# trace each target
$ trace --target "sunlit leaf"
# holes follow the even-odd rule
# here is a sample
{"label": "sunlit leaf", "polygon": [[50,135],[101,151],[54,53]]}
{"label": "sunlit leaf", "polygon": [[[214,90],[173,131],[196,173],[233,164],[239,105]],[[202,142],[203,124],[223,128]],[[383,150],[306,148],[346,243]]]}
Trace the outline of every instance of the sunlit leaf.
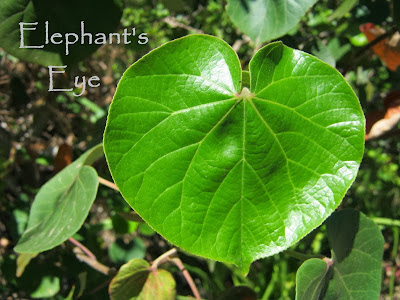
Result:
{"label": "sunlit leaf", "polygon": [[344,78],[333,68],[308,54],[288,48],[281,43],[273,43],[261,49],[250,61],[250,89],[241,89],[241,73],[239,60],[233,50],[224,42],[211,36],[193,35],[166,44],[147,55],[129,68],[121,79],[110,110],[104,138],[105,153],[111,173],[124,198],[146,222],[172,243],[190,252],[216,260],[234,263],[247,273],[251,261],[274,254],[287,248],[323,222],[339,204],[356,175],[363,151],[364,135],[364,118],[358,100]]}

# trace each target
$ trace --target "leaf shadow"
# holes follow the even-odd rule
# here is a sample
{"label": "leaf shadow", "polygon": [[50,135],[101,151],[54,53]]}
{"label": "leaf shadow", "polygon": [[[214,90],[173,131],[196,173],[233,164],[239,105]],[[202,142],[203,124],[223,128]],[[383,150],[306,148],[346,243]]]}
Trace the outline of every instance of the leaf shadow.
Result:
{"label": "leaf shadow", "polygon": [[331,247],[334,257],[333,257],[336,262],[340,263],[350,254],[353,249],[354,243],[355,238],[359,230],[360,212],[352,209],[345,209],[341,211],[334,213],[327,221],[327,228],[329,243]]}

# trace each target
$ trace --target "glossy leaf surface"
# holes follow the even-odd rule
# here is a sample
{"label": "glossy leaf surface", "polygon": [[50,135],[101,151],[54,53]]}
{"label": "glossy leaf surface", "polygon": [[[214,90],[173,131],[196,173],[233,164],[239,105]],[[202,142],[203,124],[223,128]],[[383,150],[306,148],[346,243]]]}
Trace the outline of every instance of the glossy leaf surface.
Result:
{"label": "glossy leaf surface", "polygon": [[[51,65],[60,65],[74,63],[86,57],[96,50],[101,45],[96,45],[95,41],[97,33],[103,33],[107,35],[115,29],[119,23],[122,13],[119,0],[100,1],[92,0],[81,1],[77,0],[66,1],[60,0],[1,0],[0,5],[0,47],[18,58],[46,66]],[[28,23],[33,23],[38,22],[38,25],[24,25],[25,28],[32,28],[36,27],[36,30],[23,30],[24,46],[39,46],[44,45],[44,48],[20,48],[21,37],[20,26],[19,22]],[[69,50],[69,55],[65,54],[66,41],[65,33],[73,33],[78,34],[79,39],[74,45],[70,45]],[[89,46],[89,39],[87,36],[83,44],[80,38],[81,32],[81,21],[85,21],[85,32],[94,35]],[[45,20],[49,25],[48,44],[46,44]],[[53,43],[51,37],[53,33],[58,33],[62,35],[53,39],[57,44]],[[73,41],[75,38],[71,35],[68,40]]]}
{"label": "glossy leaf surface", "polygon": [[21,253],[32,253],[46,251],[62,243],[79,230],[87,216],[95,198],[97,193],[98,183],[98,176],[96,171],[88,165],[92,164],[94,160],[103,155],[102,146],[99,145],[87,151],[78,159],[65,168],[45,184],[41,188],[36,196],[31,208],[27,228],[18,243],[14,250]]}
{"label": "glossy leaf surface", "polygon": [[332,263],[329,267],[322,259],[311,259],[304,262],[297,272],[296,287],[296,299],[300,300],[337,299],[378,299],[380,294],[381,280],[381,265],[384,241],[380,230],[376,224],[360,212],[351,209],[347,209],[342,211],[335,213],[327,220],[327,228],[329,243],[332,250]]}
{"label": "glossy leaf surface", "polygon": [[147,55],[130,67],[121,79],[110,110],[104,138],[105,153],[112,175],[124,198],[146,222],[172,243],[195,254],[222,261],[235,263],[246,273],[251,262],[286,249],[320,224],[337,207],[356,175],[363,151],[364,119],[356,96],[341,75],[330,66],[307,54],[287,47],[280,43],[273,43],[261,49],[250,62],[250,89],[240,90],[241,74],[239,61],[233,50],[225,43],[217,38],[201,35],[192,35],[166,44]]}
{"label": "glossy leaf surface", "polygon": [[245,33],[257,44],[277,38],[284,35],[292,29],[300,20],[300,19],[317,0],[299,0],[295,1],[287,0],[282,0],[278,1],[274,0],[229,0],[227,7],[227,11],[230,17],[236,26]]}

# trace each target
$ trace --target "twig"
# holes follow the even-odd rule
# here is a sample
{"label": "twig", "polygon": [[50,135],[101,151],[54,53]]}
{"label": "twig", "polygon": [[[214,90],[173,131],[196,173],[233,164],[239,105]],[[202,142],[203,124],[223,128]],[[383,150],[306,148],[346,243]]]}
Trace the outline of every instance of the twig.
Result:
{"label": "twig", "polygon": [[201,297],[199,292],[189,272],[187,271],[182,262],[178,257],[177,257],[170,259],[179,269],[182,273],[186,280],[193,294],[197,300],[201,300]]}
{"label": "twig", "polygon": [[157,270],[158,266],[163,263],[169,260],[169,257],[177,253],[177,249],[175,248],[173,248],[163,254],[153,261],[151,268],[152,272],[153,271]]}
{"label": "twig", "polygon": [[113,183],[99,176],[98,178],[99,182],[100,183],[104,185],[117,191],[119,191],[118,187]]}
{"label": "twig", "polygon": [[197,33],[201,34],[205,33],[201,30],[182,23],[177,20],[176,18],[169,16],[165,18],[162,20],[173,28],[178,28],[176,27],[182,28],[188,31],[193,31]]}
{"label": "twig", "polygon": [[286,250],[282,252],[292,257],[300,260],[303,261],[313,258],[325,259],[325,256],[319,254],[313,255],[309,255],[300,253],[295,251],[290,250]]}
{"label": "twig", "polygon": [[370,218],[378,225],[394,226],[399,227],[400,227],[400,220],[393,219],[387,218],[375,217]]}
{"label": "twig", "polygon": [[115,274],[115,270],[104,265],[97,261],[97,260],[90,257],[85,254],[80,248],[77,247],[73,249],[73,250],[78,260],[79,260],[89,265],[89,266],[103,274],[108,275],[113,275]]}
{"label": "twig", "polygon": [[92,259],[96,260],[96,258],[94,254],[86,247],[75,239],[71,237],[67,240],[82,250],[86,255]]}
{"label": "twig", "polygon": [[163,254],[153,261],[151,268],[151,271],[154,272],[157,270],[158,266],[166,262],[170,261],[174,263],[179,269],[182,273],[188,284],[193,294],[197,300],[201,300],[201,297],[199,292],[189,272],[187,271],[182,262],[178,257],[171,258],[171,256],[176,254],[177,252],[177,248],[173,248]]}

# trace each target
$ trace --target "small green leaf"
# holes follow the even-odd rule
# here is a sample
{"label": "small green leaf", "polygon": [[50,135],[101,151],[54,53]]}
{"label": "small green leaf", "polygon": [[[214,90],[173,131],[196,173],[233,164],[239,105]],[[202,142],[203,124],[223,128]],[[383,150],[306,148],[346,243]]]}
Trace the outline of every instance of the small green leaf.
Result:
{"label": "small green leaf", "polygon": [[90,164],[102,154],[102,145],[99,145],[87,151],[78,159],[65,168],[44,185],[41,188],[36,196],[31,208],[27,228],[16,246],[14,250],[21,253],[32,253],[46,251],[62,243],[79,230],[87,216],[94,200],[96,196],[98,185],[98,179],[97,172],[91,167],[85,164]]}
{"label": "small green leaf", "polygon": [[269,256],[286,249],[322,223],[339,204],[355,177],[363,154],[364,136],[364,118],[357,98],[343,77],[334,69],[311,55],[287,47],[280,43],[273,43],[259,50],[250,62],[250,89],[241,88],[241,70],[237,55],[225,42],[214,37],[202,35],[193,35],[170,42],[151,52],[129,68],[121,79],[111,105],[104,137],[105,154],[114,180],[125,199],[149,225],[174,244],[189,252],[212,259],[236,264],[246,273],[251,262],[259,258]]}
{"label": "small green leaf", "polygon": [[377,225],[360,212],[350,209],[346,209],[342,211],[334,213],[327,221],[327,227],[328,237],[332,250],[332,264],[328,267],[324,261],[319,259],[314,259],[308,260],[302,264],[297,273],[296,300],[341,299],[378,299],[380,294],[381,278],[381,265],[384,241],[381,233]]}
{"label": "small green leaf", "polygon": [[143,300],[154,300],[152,299],[166,300],[175,299],[175,282],[171,274],[167,270],[160,269],[153,271],[150,270],[150,266],[145,260],[139,259],[133,259],[121,267],[118,273],[111,282],[109,288],[109,293],[112,300],[138,299]]}
{"label": "small green leaf", "polygon": [[229,0],[227,7],[228,14],[236,26],[245,33],[258,45],[265,41],[273,40],[284,35],[292,29],[300,20],[303,15],[314,5],[317,0],[299,0],[295,1],[285,0]]}
{"label": "small green leaf", "polygon": [[35,291],[30,294],[30,297],[37,299],[49,298],[57,294],[60,290],[60,279],[59,277],[51,276],[45,276],[41,278],[41,282],[39,286]]}
{"label": "small green leaf", "polygon": [[296,276],[296,300],[317,300],[321,299],[325,291],[326,285],[326,276],[329,270],[326,262],[321,259],[314,258],[305,261],[298,270]]}
{"label": "small green leaf", "polygon": [[150,272],[150,266],[146,260],[140,259],[133,259],[122,266],[116,276],[114,277],[109,286],[109,292],[111,300],[118,300],[131,299],[137,297],[141,292]]}
{"label": "small green leaf", "polygon": [[174,300],[176,293],[175,287],[176,283],[172,275],[168,271],[161,269],[157,269],[156,271],[150,272],[142,291],[137,300],[151,300],[155,299],[162,300]]}
{"label": "small green leaf", "polygon": [[22,253],[18,255],[17,260],[17,265],[16,276],[19,277],[22,275],[26,267],[30,262],[30,261],[38,255],[38,253]]}
{"label": "small green leaf", "polygon": [[[74,63],[86,57],[96,50],[100,45],[95,42],[98,33],[104,33],[108,39],[108,34],[112,32],[118,25],[122,14],[122,10],[120,0],[101,1],[91,0],[82,1],[78,0],[61,1],[47,0],[2,0],[0,3],[0,45],[4,50],[21,59],[46,66],[53,65],[61,65]],[[36,30],[24,30],[24,46],[39,46],[44,45],[44,48],[20,48],[20,22],[27,23],[33,23],[38,22],[38,25],[25,25],[26,29],[36,27]],[[69,55],[65,55],[66,49],[65,33],[73,33],[78,35],[78,41],[73,45],[69,45]],[[85,37],[84,43],[82,43],[81,36],[81,21],[85,21],[85,33],[92,33],[92,40],[89,46],[89,38]],[[46,33],[45,32],[45,21],[48,21],[49,27],[49,44],[45,44]],[[57,44],[52,43],[51,37],[53,33],[60,33],[62,37],[58,36],[53,40],[56,42],[63,41]],[[76,37],[70,36],[70,41],[73,41]]]}

